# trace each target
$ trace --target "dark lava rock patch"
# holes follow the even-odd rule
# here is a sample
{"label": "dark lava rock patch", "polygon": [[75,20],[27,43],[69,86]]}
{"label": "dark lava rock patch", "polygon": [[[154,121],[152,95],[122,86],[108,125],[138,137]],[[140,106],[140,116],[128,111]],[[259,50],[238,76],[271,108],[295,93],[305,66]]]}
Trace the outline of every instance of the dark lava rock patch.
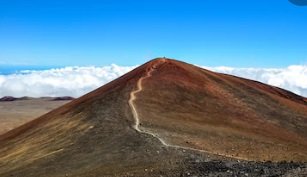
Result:
{"label": "dark lava rock patch", "polygon": [[283,162],[274,163],[272,162],[251,162],[217,161],[211,161],[207,162],[186,162],[186,170],[180,176],[184,177],[188,176],[199,177],[259,177],[257,176],[266,177],[271,177],[288,176],[295,177],[293,176],[306,177],[307,175],[307,163]]}

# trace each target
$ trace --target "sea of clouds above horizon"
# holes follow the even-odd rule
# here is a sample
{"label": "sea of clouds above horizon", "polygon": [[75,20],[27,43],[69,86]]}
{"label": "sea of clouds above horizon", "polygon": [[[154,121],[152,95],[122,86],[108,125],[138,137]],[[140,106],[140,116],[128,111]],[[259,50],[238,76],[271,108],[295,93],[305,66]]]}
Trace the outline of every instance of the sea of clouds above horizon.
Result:
{"label": "sea of clouds above horizon", "polygon": [[[109,66],[97,67],[93,66],[87,67],[80,67],[76,66],[42,70],[25,70],[10,74],[4,75],[0,75],[0,97],[7,96],[21,97],[23,96],[38,97],[49,96],[53,97],[60,96],[67,96],[78,97],[95,89],[115,79],[138,66],[120,66],[113,64]],[[224,73],[255,80],[291,91],[297,94],[307,97],[307,65],[293,65],[283,68],[239,68],[220,66],[222,67],[210,67],[202,66],[203,68],[222,73]]]}

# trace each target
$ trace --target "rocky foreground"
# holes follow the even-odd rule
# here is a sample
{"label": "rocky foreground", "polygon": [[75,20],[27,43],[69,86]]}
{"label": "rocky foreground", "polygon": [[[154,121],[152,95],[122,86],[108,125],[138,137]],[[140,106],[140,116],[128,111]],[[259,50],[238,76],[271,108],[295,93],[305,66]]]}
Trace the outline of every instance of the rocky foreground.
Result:
{"label": "rocky foreground", "polygon": [[279,176],[284,176],[291,177],[298,176],[302,177],[307,176],[307,165],[303,163],[285,162],[274,163],[270,162],[259,163],[259,162],[238,162],[212,161],[208,162],[191,162],[187,167],[186,171],[179,176],[210,176],[214,177],[223,176],[227,177],[238,176],[249,176],[256,177],[260,176],[264,177]]}

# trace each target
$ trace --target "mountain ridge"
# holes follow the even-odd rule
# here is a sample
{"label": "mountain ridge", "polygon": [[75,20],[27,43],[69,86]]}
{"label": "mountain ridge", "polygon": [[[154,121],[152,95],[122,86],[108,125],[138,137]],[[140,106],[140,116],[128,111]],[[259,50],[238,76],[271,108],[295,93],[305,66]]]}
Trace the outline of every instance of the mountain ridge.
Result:
{"label": "mountain ridge", "polygon": [[[0,174],[4,176],[17,175],[21,173],[30,175],[59,176],[66,174],[72,174],[76,176],[87,176],[103,174],[112,176],[126,173],[145,174],[150,173],[157,174],[159,170],[167,173],[176,174],[187,168],[186,159],[205,158],[225,159],[231,161],[238,159],[243,159],[251,161],[307,161],[307,155],[305,151],[307,144],[307,116],[306,103],[302,102],[304,98],[278,88],[241,78],[212,72],[186,63],[164,58],[159,58],[148,62],[115,80],[73,101],[13,130],[0,136]],[[52,169],[54,174],[46,175],[46,169]],[[143,171],[150,168],[154,171]]]}

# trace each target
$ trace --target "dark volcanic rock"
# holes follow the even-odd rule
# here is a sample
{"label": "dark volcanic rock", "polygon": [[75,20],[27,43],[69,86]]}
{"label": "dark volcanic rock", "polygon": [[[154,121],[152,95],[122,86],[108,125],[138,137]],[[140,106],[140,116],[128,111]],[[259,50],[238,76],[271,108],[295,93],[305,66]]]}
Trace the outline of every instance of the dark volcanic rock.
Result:
{"label": "dark volcanic rock", "polygon": [[187,169],[180,176],[196,176],[200,177],[205,176],[215,177],[219,176],[223,177],[225,176],[229,176],[245,177],[250,176],[254,177],[261,176],[263,177],[280,176],[287,174],[289,176],[298,176],[307,175],[306,170],[307,172],[307,167],[306,163],[282,162],[275,163],[273,162],[250,162],[244,161],[240,162],[232,161],[223,161],[225,160],[218,161],[212,160],[214,161],[202,162],[186,162]]}

